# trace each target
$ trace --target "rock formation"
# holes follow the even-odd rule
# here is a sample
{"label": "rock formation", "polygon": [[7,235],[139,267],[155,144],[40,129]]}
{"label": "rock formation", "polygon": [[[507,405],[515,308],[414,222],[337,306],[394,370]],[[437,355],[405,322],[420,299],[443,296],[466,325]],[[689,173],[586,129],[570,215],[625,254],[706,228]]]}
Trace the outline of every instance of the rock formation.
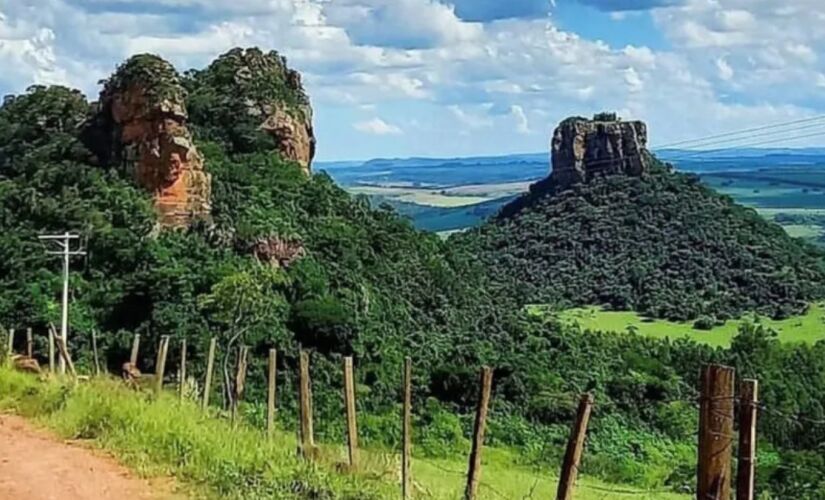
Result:
{"label": "rock formation", "polygon": [[194,144],[187,123],[185,93],[176,70],[167,61],[151,55],[137,55],[126,61],[106,83],[100,97],[98,123],[108,136],[106,151],[102,160],[106,163],[126,168],[138,184],[152,193],[161,227],[188,227],[194,220],[206,218],[210,213],[211,178],[204,170],[203,159]]}
{"label": "rock formation", "polygon": [[618,174],[638,176],[647,171],[650,163],[650,155],[646,148],[647,144],[647,126],[641,121],[621,121],[615,114],[602,113],[595,116],[593,120],[579,117],[569,118],[561,122],[554,132],[551,144],[552,158],[552,170],[550,181],[557,188],[564,188],[576,183],[585,182],[594,177],[603,175]]}
{"label": "rock formation", "polygon": [[[303,88],[300,75],[297,71],[288,68],[286,60],[275,51],[265,53],[257,48],[242,49],[237,47],[220,56],[204,70],[187,73],[187,87],[192,93],[190,108],[194,121],[205,130],[203,136],[229,144],[235,152],[257,151],[261,144],[278,152],[283,159],[297,163],[305,174],[309,175],[316,142],[312,125],[313,112],[308,97]],[[230,124],[222,131],[213,126],[216,122]],[[233,134],[227,134],[226,129],[235,130]]]}

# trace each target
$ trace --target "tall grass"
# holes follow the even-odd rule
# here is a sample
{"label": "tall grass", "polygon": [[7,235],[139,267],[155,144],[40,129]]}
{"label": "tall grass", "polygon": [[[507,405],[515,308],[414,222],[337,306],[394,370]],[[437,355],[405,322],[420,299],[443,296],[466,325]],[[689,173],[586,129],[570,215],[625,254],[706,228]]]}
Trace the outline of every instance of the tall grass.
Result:
{"label": "tall grass", "polygon": [[157,398],[145,393],[137,393],[110,379],[96,379],[74,386],[67,381],[41,380],[0,367],[0,410],[11,411],[34,419],[66,438],[87,439],[114,453],[126,464],[147,475],[167,474],[175,476],[187,487],[204,496],[230,498],[361,499],[366,500],[392,497],[386,483],[355,474],[339,473],[334,466],[319,465],[296,458],[296,442],[293,436],[279,432],[269,441],[261,431],[241,425],[233,429],[230,423],[203,413],[196,405],[165,394]]}

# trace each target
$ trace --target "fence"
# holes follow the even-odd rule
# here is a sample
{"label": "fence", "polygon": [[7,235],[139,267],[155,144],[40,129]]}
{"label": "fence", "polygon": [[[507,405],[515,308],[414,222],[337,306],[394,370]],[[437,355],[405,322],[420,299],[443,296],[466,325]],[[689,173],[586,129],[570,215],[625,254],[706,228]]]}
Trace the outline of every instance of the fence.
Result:
{"label": "fence", "polygon": [[[691,401],[697,405],[699,412],[696,496],[703,499],[729,499],[734,491],[737,500],[751,500],[755,499],[756,424],[759,411],[779,414],[790,421],[820,424],[824,423],[777,412],[759,403],[757,380],[743,380],[736,396],[734,368],[718,365],[705,365],[701,371],[699,392],[689,388],[696,396]],[[463,498],[467,500],[477,500],[481,487],[500,498],[508,498],[491,485],[481,480],[482,460],[487,417],[493,392],[493,368],[483,367],[480,374],[477,405],[472,437],[472,444],[466,471],[451,470],[425,459],[420,459],[446,473],[463,476],[466,480]],[[556,494],[557,500],[571,500],[576,487],[578,471],[585,448],[587,429],[591,413],[596,403],[592,394],[584,394],[580,397],[561,467]],[[403,366],[400,490],[403,499],[413,498],[414,481],[412,475],[412,361],[407,357]],[[302,350],[299,357],[298,384],[299,417],[298,434],[298,452],[304,459],[314,460],[317,456],[313,430],[312,399],[309,352]],[[347,465],[353,469],[358,468],[359,456],[353,357],[345,357],[342,369],[346,426]],[[230,412],[233,424],[236,420],[238,404],[243,399],[249,351],[246,346],[239,346],[233,385],[230,391]],[[276,370],[277,350],[269,349],[267,370],[266,433],[272,437],[275,420]],[[160,392],[163,386],[170,341],[169,336],[162,336],[158,345],[154,377],[154,392]],[[71,376],[77,377],[71,358],[61,337],[51,328],[49,332],[49,371],[55,372],[54,340]],[[216,349],[216,338],[211,338],[209,345],[201,404],[204,409],[208,408]],[[26,329],[25,356],[13,355],[14,330],[9,330],[5,354],[16,361],[32,359],[34,342],[31,329]],[[187,346],[184,339],[179,346],[178,391],[182,400],[187,370]],[[588,489],[621,496],[648,495],[656,492],[583,485]],[[739,403],[737,474],[734,479],[732,472],[735,407]],[[128,364],[133,369],[138,361],[139,336],[135,334]],[[95,332],[92,337],[95,373],[100,374]],[[532,498],[540,477],[537,476],[524,499]]]}

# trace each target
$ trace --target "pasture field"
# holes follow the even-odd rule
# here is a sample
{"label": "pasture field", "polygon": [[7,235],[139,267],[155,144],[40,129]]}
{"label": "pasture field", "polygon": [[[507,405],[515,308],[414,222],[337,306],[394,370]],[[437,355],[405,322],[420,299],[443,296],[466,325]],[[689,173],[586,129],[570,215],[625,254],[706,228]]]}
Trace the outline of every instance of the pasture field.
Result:
{"label": "pasture field", "polygon": [[588,307],[571,309],[560,312],[553,312],[541,305],[528,306],[528,313],[539,315],[554,315],[564,322],[570,324],[578,324],[582,329],[621,332],[634,331],[641,335],[656,338],[687,338],[714,346],[728,347],[732,339],[737,333],[740,325],[747,321],[757,321],[767,327],[776,331],[780,340],[784,342],[803,342],[812,343],[825,339],[825,304],[817,303],[811,305],[805,314],[781,320],[775,320],[765,317],[750,315],[734,320],[730,320],[723,324],[706,331],[694,329],[691,322],[674,322],[663,320],[651,320],[631,311],[608,311],[595,307]]}

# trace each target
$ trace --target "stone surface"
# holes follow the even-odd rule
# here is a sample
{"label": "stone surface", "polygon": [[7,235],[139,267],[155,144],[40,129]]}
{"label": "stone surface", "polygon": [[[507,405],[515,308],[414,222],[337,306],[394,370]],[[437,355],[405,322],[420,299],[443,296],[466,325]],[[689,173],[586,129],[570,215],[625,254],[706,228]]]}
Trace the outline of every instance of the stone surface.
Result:
{"label": "stone surface", "polygon": [[579,117],[569,118],[561,122],[554,132],[551,143],[552,169],[550,180],[555,187],[562,188],[603,175],[619,174],[639,176],[647,170],[650,162],[647,148],[647,127],[642,121],[622,121],[612,114],[603,113],[595,116],[593,120]]}
{"label": "stone surface", "polygon": [[295,261],[306,255],[306,250],[301,241],[288,240],[277,236],[270,236],[272,237],[258,239],[253,245],[252,252],[259,261],[267,263],[275,268],[287,267]]}
{"label": "stone surface", "polygon": [[[198,73],[195,78],[219,95],[225,95],[228,101],[233,102],[238,114],[230,119],[239,123],[249,121],[260,131],[270,137],[282,158],[296,162],[308,176],[315,153],[316,141],[312,124],[313,112],[309,99],[303,87],[300,74],[287,66],[286,59],[274,51],[264,52],[256,48],[235,48],[220,56],[205,70]],[[243,149],[243,145],[236,145],[239,149]]]}
{"label": "stone surface", "polygon": [[311,126],[287,113],[279,109],[266,118],[259,128],[272,136],[282,157],[289,160],[297,162],[305,173],[309,175],[315,148],[315,140]]}
{"label": "stone surface", "polygon": [[194,220],[207,218],[210,212],[211,178],[204,170],[203,158],[193,143],[192,136],[186,125],[187,116],[185,102],[185,94],[176,71],[170,64],[154,56],[143,55],[133,57],[123,64],[107,83],[101,95],[99,109],[102,116],[99,122],[110,131],[111,142],[105,162],[125,167],[133,176],[136,182],[152,194],[160,225],[164,227],[188,227]]}

